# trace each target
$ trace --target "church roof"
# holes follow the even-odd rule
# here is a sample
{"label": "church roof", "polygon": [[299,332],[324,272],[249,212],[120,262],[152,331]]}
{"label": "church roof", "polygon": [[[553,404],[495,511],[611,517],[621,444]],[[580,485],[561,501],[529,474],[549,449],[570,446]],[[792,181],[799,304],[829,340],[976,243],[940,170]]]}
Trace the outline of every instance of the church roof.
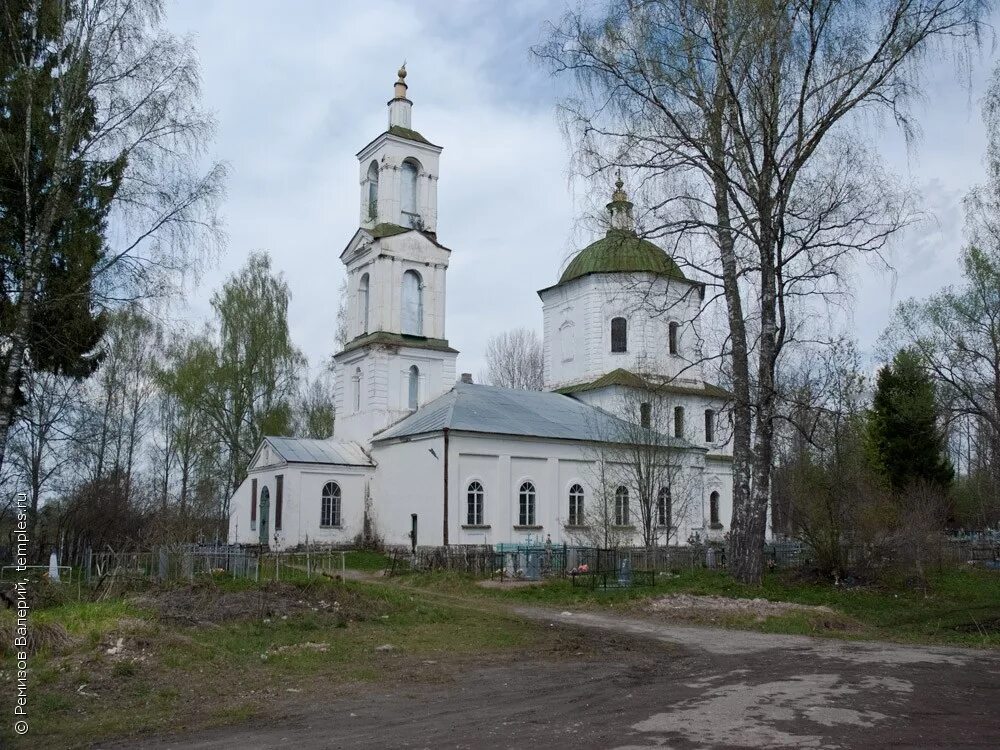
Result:
{"label": "church roof", "polygon": [[[459,382],[449,391],[374,437],[374,442],[438,432],[446,428],[455,431],[500,435],[597,442],[615,442],[615,437],[633,434],[635,428],[603,410],[583,403],[561,393],[517,390]],[[661,445],[682,448],[693,448],[691,444],[681,439],[660,435],[656,442]]]}
{"label": "church roof", "polygon": [[646,272],[682,280],[687,280],[677,263],[660,247],[649,241],[641,238],[631,231],[616,229],[610,229],[605,236],[580,251],[571,261],[561,276],[559,284],[594,273]]}
{"label": "church roof", "polygon": [[372,462],[357,443],[331,439],[317,439],[268,436],[264,438],[281,458],[290,463],[318,463],[344,465],[371,466]]}
{"label": "church roof", "polygon": [[564,394],[571,394],[613,386],[620,386],[680,395],[693,395],[726,400],[731,400],[735,397],[731,392],[717,385],[705,382],[699,385],[687,385],[673,381],[657,382],[651,379],[624,369],[618,368],[592,381],[584,382],[558,388],[556,392]]}

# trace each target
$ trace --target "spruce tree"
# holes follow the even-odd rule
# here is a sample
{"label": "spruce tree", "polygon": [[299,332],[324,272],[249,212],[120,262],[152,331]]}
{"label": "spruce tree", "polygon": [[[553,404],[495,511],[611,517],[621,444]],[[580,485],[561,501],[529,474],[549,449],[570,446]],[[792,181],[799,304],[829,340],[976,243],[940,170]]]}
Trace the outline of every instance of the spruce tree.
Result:
{"label": "spruce tree", "polygon": [[950,485],[955,472],[947,455],[944,433],[940,426],[939,411],[934,384],[916,353],[905,348],[896,354],[892,362],[879,372],[871,411],[869,415],[869,439],[873,468],[882,474],[894,492],[901,493],[916,481],[926,481],[944,488]]}

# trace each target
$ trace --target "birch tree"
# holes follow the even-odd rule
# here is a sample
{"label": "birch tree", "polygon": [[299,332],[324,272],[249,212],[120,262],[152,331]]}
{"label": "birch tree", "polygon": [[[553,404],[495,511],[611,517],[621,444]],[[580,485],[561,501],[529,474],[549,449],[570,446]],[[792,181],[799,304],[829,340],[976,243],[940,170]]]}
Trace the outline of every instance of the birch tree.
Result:
{"label": "birch tree", "polygon": [[161,0],[8,0],[0,14],[0,292],[0,464],[3,457],[25,374],[34,368],[86,378],[98,364],[104,308],[171,289],[221,237],[214,213],[225,171],[221,164],[201,166],[201,152],[212,131],[212,119],[198,108],[198,67],[192,45],[163,30]]}
{"label": "birch tree", "polygon": [[536,331],[526,328],[518,328],[492,336],[488,339],[485,353],[486,368],[481,377],[483,381],[491,385],[507,388],[529,390],[543,390],[544,382],[542,343]]}
{"label": "birch tree", "polygon": [[981,17],[988,4],[979,0],[891,0],[847,4],[841,0],[707,0],[691,3],[678,0],[624,0],[595,19],[582,11],[568,13],[537,53],[558,73],[574,75],[581,93],[564,102],[564,115],[581,167],[590,175],[621,167],[635,176],[651,196],[642,222],[649,237],[673,237],[678,249],[691,248],[682,260],[708,277],[725,309],[729,329],[724,354],[733,392],[734,491],[730,557],[732,574],[740,581],[757,584],[763,576],[763,545],[771,483],[777,403],[776,377],[782,351],[791,341],[795,311],[807,312],[809,298],[839,291],[845,262],[858,255],[881,253],[890,237],[913,219],[908,201],[865,148],[865,117],[892,116],[908,137],[914,131],[906,109],[919,89],[921,65],[945,44],[961,53],[978,34]]}

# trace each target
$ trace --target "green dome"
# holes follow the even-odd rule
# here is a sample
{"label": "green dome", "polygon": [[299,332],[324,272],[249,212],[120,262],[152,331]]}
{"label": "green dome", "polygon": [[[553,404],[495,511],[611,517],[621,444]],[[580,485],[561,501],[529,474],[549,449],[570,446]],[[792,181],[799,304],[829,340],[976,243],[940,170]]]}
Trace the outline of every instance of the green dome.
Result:
{"label": "green dome", "polygon": [[632,232],[612,229],[601,239],[586,247],[575,256],[562,274],[559,284],[593,273],[644,272],[685,280],[685,276],[674,260],[662,249],[648,240],[641,239]]}

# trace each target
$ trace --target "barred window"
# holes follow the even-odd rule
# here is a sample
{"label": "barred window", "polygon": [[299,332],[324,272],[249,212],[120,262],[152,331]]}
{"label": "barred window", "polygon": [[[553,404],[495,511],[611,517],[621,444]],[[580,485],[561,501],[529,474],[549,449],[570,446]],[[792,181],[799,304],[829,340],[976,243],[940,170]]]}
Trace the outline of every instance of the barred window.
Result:
{"label": "barred window", "polygon": [[467,494],[467,525],[482,525],[484,516],[484,489],[482,484],[478,481],[474,481],[469,484]]}
{"label": "barred window", "polygon": [[661,487],[657,494],[657,525],[668,529],[669,530],[672,524],[672,502],[669,487]]}
{"label": "barred window", "polygon": [[336,482],[329,482],[324,485],[322,492],[321,513],[321,526],[326,527],[336,527],[341,526],[341,489]]}
{"label": "barred window", "polygon": [[620,487],[616,490],[615,497],[615,524],[619,526],[625,526],[629,524],[629,493],[627,487]]}
{"label": "barred window", "polygon": [[572,526],[579,526],[584,525],[584,490],[580,484],[573,484],[569,491],[569,509],[568,524]]}
{"label": "barred window", "polygon": [[536,522],[536,491],[532,482],[528,481],[520,485],[519,494],[519,525],[524,526],[533,526]]}

